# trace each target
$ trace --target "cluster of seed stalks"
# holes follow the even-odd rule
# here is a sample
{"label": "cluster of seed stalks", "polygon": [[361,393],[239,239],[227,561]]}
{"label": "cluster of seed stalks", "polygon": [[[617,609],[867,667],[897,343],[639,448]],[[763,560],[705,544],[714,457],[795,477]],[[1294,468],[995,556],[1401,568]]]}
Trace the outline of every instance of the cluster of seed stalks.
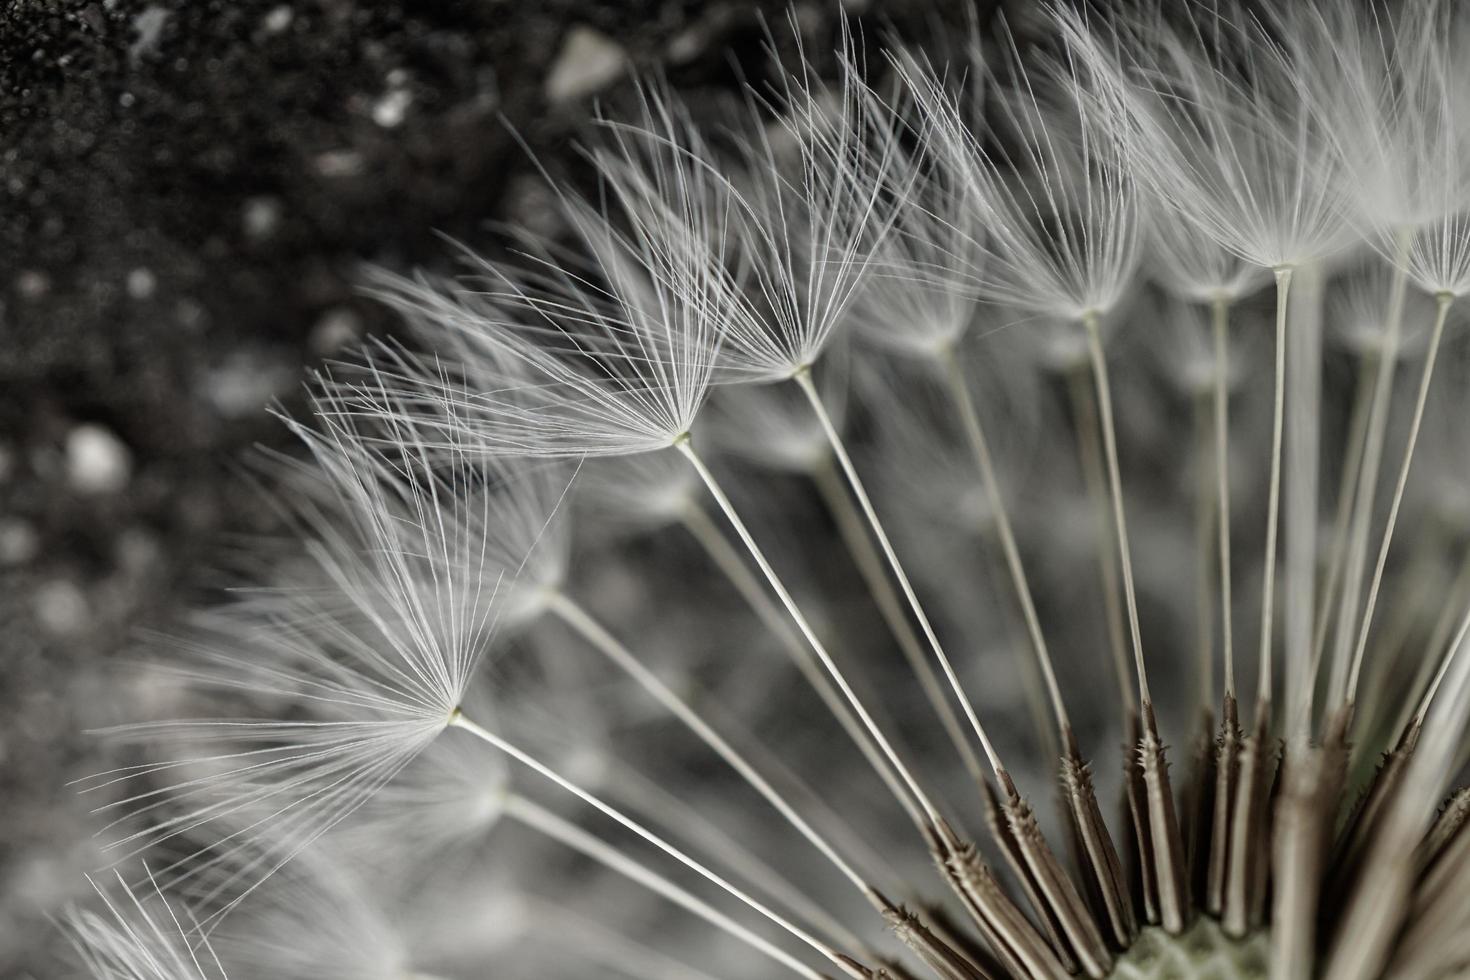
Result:
{"label": "cluster of seed stalks", "polygon": [[[86,781],[115,817],[117,860],[146,857],[155,893],[73,918],[73,939],[101,977],[504,975],[510,961],[475,955],[475,930],[384,947],[382,919],[359,908],[360,934],[325,926],[356,901],[301,898],[324,855],[400,854],[413,866],[498,822],[517,824],[702,919],[713,953],[670,925],[616,940],[562,918],[557,940],[608,974],[679,977],[781,975],[1002,980],[1186,976],[1430,980],[1470,968],[1470,790],[1445,796],[1464,760],[1470,695],[1466,582],[1428,574],[1435,624],[1380,655],[1374,616],[1397,605],[1393,548],[1425,419],[1467,403],[1455,392],[1430,398],[1454,303],[1470,285],[1470,41],[1454,5],[1414,0],[1386,9],[1333,0],[1288,5],[1263,21],[1230,3],[1138,3],[1113,11],[1050,9],[1045,49],[962,38],[952,58],[893,45],[877,54],[844,30],[835,83],[821,82],[806,58],[707,126],[656,84],[586,150],[599,186],[586,197],[554,183],[558,233],[518,233],[513,260],[478,260],[462,280],[375,274],[370,289],[405,315],[413,341],[373,344],[314,385],[314,422],[290,422],[309,458],[268,464],[306,548],[200,622],[188,683],[250,706],[252,715],[125,727],[120,733],[174,754]],[[817,757],[857,750],[808,786],[791,741],[743,729],[668,664],[622,640],[567,531],[570,510],[627,536],[681,526],[763,626],[724,647],[772,644],[811,689],[825,716],[785,719],[819,731]],[[829,867],[791,881],[757,856],[764,842],[722,837],[723,813],[666,799],[627,772],[581,773],[557,742],[580,719],[548,667],[484,669],[486,651],[546,620],[604,658],[615,676],[714,755]],[[1130,418],[1166,419],[1176,404],[1158,390],[1115,400],[1111,371],[1141,350],[1158,352],[1195,413],[1193,524],[1199,686],[1150,681],[1143,632],[1127,500]],[[982,514],[985,551],[1036,682],[1040,739],[1059,768],[1056,822],[1038,815],[986,718],[1004,665],[951,656],[955,620],[981,586],[949,575],[934,542],[934,510]],[[758,524],[749,463],[810,481],[891,640],[840,646]],[[1112,664],[1123,748],[1117,812],[1101,804],[1075,711],[1095,665]],[[1051,495],[1018,509],[1023,455],[1042,455],[1061,442],[1091,530],[1077,541]],[[1242,445],[1230,397],[1250,359],[1231,339],[1261,334],[1270,448]],[[1240,526],[1262,514],[1258,610],[1237,603]],[[1339,432],[1323,338],[1340,338],[1361,381]],[[1255,693],[1237,688],[1233,623],[1258,613]],[[898,952],[816,880],[834,869],[902,943]],[[1025,427],[1027,397],[1066,418],[1067,441]],[[1408,419],[1394,419],[1394,376],[1403,363],[1420,365]],[[1320,461],[1337,462],[1332,522],[1319,541]],[[895,867],[914,844],[926,850],[943,889]],[[554,720],[533,724],[511,676],[540,691]],[[907,746],[916,717],[944,735],[921,759]],[[713,611],[676,648],[725,639]],[[663,600],[642,617],[645,640],[679,615]],[[1172,769],[1159,719],[1189,727]],[[1425,436],[1442,470],[1465,435]],[[534,777],[522,789],[465,732]],[[1019,454],[995,423],[1004,412],[1035,444]],[[1143,538],[1165,535],[1168,505],[1150,504]],[[713,670],[738,676],[751,653],[723,650]],[[1100,589],[1103,627],[1077,611]],[[1071,617],[1092,641],[1057,643]],[[895,804],[912,836],[882,823]],[[922,494],[960,488],[926,512]],[[247,942],[242,925],[278,930]]]}

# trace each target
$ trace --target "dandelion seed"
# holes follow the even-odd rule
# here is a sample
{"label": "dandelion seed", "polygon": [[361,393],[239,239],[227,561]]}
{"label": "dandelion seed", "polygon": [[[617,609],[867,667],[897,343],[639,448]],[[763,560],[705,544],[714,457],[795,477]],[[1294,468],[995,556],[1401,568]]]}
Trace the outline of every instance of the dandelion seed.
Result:
{"label": "dandelion seed", "polygon": [[627,455],[667,448],[689,431],[713,379],[735,283],[729,252],[735,204],[728,183],[717,176],[684,109],[650,91],[645,99],[643,126],[609,125],[609,143],[591,156],[607,186],[609,204],[627,224],[626,230],[589,202],[564,197],[566,215],[594,255],[588,270],[563,268],[554,251],[532,241],[523,268],[478,263],[482,287],[457,286],[447,295],[432,283],[378,273],[375,280],[379,296],[438,329],[464,353],[474,388],[464,390],[409,372],[390,393],[406,409],[426,404],[433,415],[441,404],[472,425],[486,450],[516,456],[567,457]]}
{"label": "dandelion seed", "polygon": [[[276,593],[272,602],[247,603],[195,647],[202,665],[187,675],[202,688],[285,701],[299,708],[303,716],[278,720],[245,717],[150,723],[120,728],[115,734],[189,755],[100,774],[81,783],[89,794],[120,787],[128,795],[101,808],[119,815],[114,826],[139,825],[111,846],[129,854],[183,835],[199,836],[218,826],[222,837],[196,856],[224,862],[243,849],[252,856],[233,867],[246,893],[359,807],[434,740],[463,701],[472,674],[494,627],[496,590],[503,569],[492,563],[478,525],[485,499],[463,495],[469,475],[462,465],[446,473],[432,468],[422,445],[404,442],[396,459],[369,450],[356,431],[337,425],[320,434],[296,427],[319,469],[332,509],[324,512],[305,502],[302,514],[317,582]],[[263,663],[249,659],[263,651],[272,659]],[[187,862],[179,863],[179,876],[192,874]],[[179,812],[165,817],[165,802]]]}
{"label": "dandelion seed", "polygon": [[107,911],[106,915],[78,908],[69,911],[66,922],[67,937],[87,974],[97,980],[225,980],[224,968],[207,940],[195,931],[194,922],[166,901],[149,874],[153,898],[139,896],[118,872],[116,878],[122,898],[115,898],[93,880],[92,884]]}
{"label": "dandelion seed", "polygon": [[841,83],[832,91],[819,82],[803,56],[795,72],[784,73],[777,94],[784,109],[777,122],[790,147],[785,153],[758,119],[758,106],[752,106],[738,225],[739,254],[749,287],[726,295],[732,306],[723,318],[724,365],[747,381],[787,380],[811,369],[845,321],[846,314],[875,271],[879,253],[907,199],[909,176],[900,169],[902,158],[892,138],[890,112],[864,84],[853,52],[855,41],[843,37]]}
{"label": "dandelion seed", "polygon": [[392,888],[315,849],[275,876],[229,919],[216,941],[221,955],[237,974],[256,976],[311,976],[329,980],[392,980],[409,976],[419,980],[436,980],[436,975],[415,959],[412,938],[402,922],[392,914]]}

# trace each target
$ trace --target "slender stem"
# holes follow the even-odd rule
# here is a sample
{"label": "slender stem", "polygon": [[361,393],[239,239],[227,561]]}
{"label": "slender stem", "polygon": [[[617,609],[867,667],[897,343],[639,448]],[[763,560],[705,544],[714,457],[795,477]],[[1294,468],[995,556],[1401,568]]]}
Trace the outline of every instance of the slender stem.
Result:
{"label": "slender stem", "polygon": [[785,952],[670,880],[606,842],[524,797],[512,795],[506,799],[504,813],[524,826],[610,869],[688,911],[802,976],[810,978],[820,976]]}
{"label": "slender stem", "polygon": [[788,822],[867,897],[874,899],[873,889],[862,877],[746,759],[718,733],[686,702],[670,689],[620,642],[578,604],[563,593],[554,591],[548,595],[548,609],[632,678],[728,764]]}
{"label": "slender stem", "polygon": [[1272,641],[1281,481],[1286,377],[1286,336],[1292,268],[1283,267],[1275,270],[1277,300],[1275,343],[1275,376],[1271,462],[1263,572],[1258,688],[1258,704],[1270,703],[1272,689]]}
{"label": "slender stem", "polygon": [[1379,472],[1392,396],[1406,290],[1406,275],[1400,263],[1396,263],[1391,287],[1385,332],[1379,356],[1378,368],[1363,457],[1358,476],[1348,550],[1344,568],[1344,581],[1335,628],[1329,687],[1330,702],[1341,703],[1346,697],[1349,662],[1360,598]]}
{"label": "slender stem", "polygon": [[807,647],[804,642],[728,540],[701,507],[691,506],[681,515],[684,526],[778,640],[787,654],[896,800],[915,823],[922,825],[922,817],[887,761]]}
{"label": "slender stem", "polygon": [[[1470,549],[1461,556],[1459,568],[1447,592],[1427,642],[1422,649],[1423,655],[1420,669],[1407,691],[1410,696],[1420,695],[1430,686],[1437,671],[1436,663],[1442,663],[1449,652],[1445,645],[1456,622],[1456,613],[1470,591]],[[1411,702],[1406,699],[1390,732],[1393,741],[1398,739],[1417,715],[1417,701]]]}
{"label": "slender stem", "polygon": [[1446,292],[1437,296],[1437,310],[1424,366],[1422,372],[1412,420],[1386,525],[1384,530],[1351,667],[1349,671],[1345,701],[1350,704],[1354,700],[1359,675],[1381,583],[1421,426],[1447,316],[1454,297]]}
{"label": "slender stem", "polygon": [[690,461],[784,606],[819,659],[923,811],[927,819],[937,827],[941,822],[940,814],[864,706],[759,546],[715,477],[686,437],[675,444],[676,448]]}
{"label": "slender stem", "polygon": [[1199,482],[1195,496],[1196,567],[1196,649],[1200,708],[1211,711],[1214,700],[1213,673],[1215,628],[1214,585],[1212,578],[1214,556],[1210,554],[1216,519],[1215,481],[1211,479],[1210,468],[1202,461],[1212,453],[1212,427],[1206,403],[1210,400],[1208,395],[1197,395],[1193,400],[1193,415],[1198,458]]}
{"label": "slender stem", "polygon": [[1447,675],[1452,662],[1460,653],[1470,629],[1470,609],[1467,609],[1454,638],[1446,652],[1442,663],[1433,680],[1421,699],[1419,707],[1414,716],[1413,723],[1422,725],[1437,693]]}
{"label": "slender stem", "polygon": [[[728,731],[750,759],[770,774],[769,779],[782,787],[788,798],[801,802],[806,813],[818,815],[825,824],[824,834],[844,853],[862,855],[864,862],[854,862],[860,869],[863,863],[882,871],[881,877],[864,872],[865,879],[873,882],[877,876],[891,882],[903,881],[904,877],[885,856],[876,852],[838,810],[827,794],[822,793],[788,765],[778,752],[754,733],[741,713],[718,699],[709,704],[709,715]],[[845,773],[834,773],[839,783],[845,781]]]}
{"label": "slender stem", "polygon": [[1236,692],[1233,646],[1232,562],[1231,557],[1229,447],[1229,374],[1228,345],[1230,300],[1219,296],[1212,302],[1212,314],[1215,362],[1214,406],[1218,549],[1225,695],[1234,697]]}
{"label": "slender stem", "polygon": [[[1383,719],[1396,707],[1402,710],[1405,702],[1415,702],[1432,675],[1437,658],[1429,653],[1433,645],[1417,638],[1431,605],[1431,597],[1443,577],[1440,535],[1432,528],[1427,528],[1416,539],[1415,545],[1402,570],[1393,580],[1394,596],[1384,606],[1385,618],[1376,623],[1371,644],[1363,663],[1364,674],[1356,687],[1364,696],[1354,702],[1350,716],[1361,732],[1383,731]],[[1396,681],[1407,673],[1411,659],[1419,662],[1420,667],[1407,687]],[[1442,608],[1436,622],[1445,617]]]}
{"label": "slender stem", "polygon": [[824,407],[808,372],[803,370],[793,378],[806,396],[824,431],[842,470],[894,575],[934,654],[997,776],[1003,774],[1005,770],[928,618],[924,611],[898,558],[836,429]]}
{"label": "slender stem", "polygon": [[810,477],[833,519],[856,568],[865,582],[874,601],[915,675],[924,694],[973,779],[984,780],[984,769],[929,660],[907,617],[903,604],[884,570],[881,558],[872,545],[861,517],[848,496],[829,458],[810,471]]}
{"label": "slender stem", "polygon": [[959,361],[952,349],[946,348],[941,358],[949,393],[960,416],[980,474],[1018,602],[1021,607],[1035,657],[1040,668],[1060,731],[1070,730],[1070,723],[1012,527],[981,420]]}
{"label": "slender stem", "polygon": [[1132,717],[1137,710],[1129,673],[1124,626],[1124,616],[1120,602],[1117,566],[1111,556],[1113,535],[1095,398],[1092,393],[1088,370],[1084,368],[1068,371],[1068,391],[1074,417],[1078,457],[1087,495],[1094,508],[1099,544],[1096,552],[1113,673],[1119,686],[1119,702],[1124,719]]}
{"label": "slender stem", "polygon": [[[843,969],[847,974],[857,976],[838,952],[745,892],[637,821],[571,781],[502,737],[484,728],[457,710],[451,717],[450,725],[464,729],[594,808],[728,893]],[[820,974],[783,953],[780,961],[808,980],[824,980]]]}
{"label": "slender stem", "polygon": [[1100,326],[1096,313],[1090,312],[1083,317],[1100,415],[1114,521],[1135,667],[1137,674],[1139,699],[1145,706],[1151,703],[1143,655],[1121,481],[1109,378],[1101,343]]}
{"label": "slender stem", "polygon": [[862,941],[833,916],[825,907],[712,821],[700,814],[696,806],[678,794],[667,789],[657,780],[615,757],[616,772],[606,785],[616,786],[617,800],[667,827],[677,828],[685,835],[684,839],[701,847],[704,853],[719,858],[724,865],[809,922],[820,926],[831,940],[855,949],[862,947]]}
{"label": "slender stem", "polygon": [[[1314,584],[1318,564],[1319,466],[1321,435],[1321,403],[1323,274],[1319,265],[1300,266],[1293,283],[1287,386],[1289,390],[1285,438],[1282,567],[1283,571],[1282,656],[1283,702],[1289,709],[1304,703],[1310,705],[1310,694],[1315,688],[1312,660]],[[1311,717],[1309,711],[1288,718],[1290,735],[1302,742],[1309,738]]]}
{"label": "slender stem", "polygon": [[1331,617],[1330,613],[1344,569],[1350,520],[1352,516],[1356,492],[1356,477],[1360,469],[1366,443],[1375,376],[1373,355],[1365,353],[1359,361],[1353,406],[1349,423],[1345,456],[1341,469],[1332,536],[1332,544],[1327,561],[1327,577],[1318,605],[1310,677],[1317,678]]}

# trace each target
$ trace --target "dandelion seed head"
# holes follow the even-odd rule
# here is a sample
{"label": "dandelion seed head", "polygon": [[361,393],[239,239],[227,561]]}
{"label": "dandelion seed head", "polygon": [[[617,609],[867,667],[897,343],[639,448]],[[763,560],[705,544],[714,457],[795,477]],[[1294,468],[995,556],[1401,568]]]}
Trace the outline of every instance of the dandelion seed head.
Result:
{"label": "dandelion seed head", "polygon": [[1461,110],[1470,94],[1470,71],[1458,56],[1470,24],[1451,4],[1417,1],[1400,5],[1325,3],[1282,9],[1279,30],[1293,40],[1302,92],[1336,135],[1343,161],[1342,176],[1347,185],[1346,199],[1367,234],[1380,236],[1387,251],[1397,231],[1434,223],[1466,207],[1470,181],[1459,162],[1469,135]]}
{"label": "dandelion seed head", "polygon": [[730,266],[735,203],[726,182],[717,175],[685,110],[669,97],[646,89],[639,121],[606,125],[607,139],[590,156],[606,186],[600,204],[563,195],[565,213],[590,255],[574,264],[553,246],[526,236],[523,261],[518,266],[471,260],[476,277],[450,289],[381,272],[375,276],[376,294],[421,322],[421,328],[452,337],[451,348],[464,357],[469,389],[447,385],[422,371],[410,372],[387,390],[399,410],[422,412],[468,428],[485,450],[499,455],[560,458],[638,454],[669,447],[688,433],[709,389],[739,290]]}
{"label": "dandelion seed head", "polygon": [[[1147,261],[1155,279],[1176,297],[1199,304],[1223,301],[1234,302],[1253,294],[1270,282],[1265,269],[1224,248],[1213,239],[1200,235],[1184,223],[1170,220],[1151,221]],[[1163,204],[1155,204],[1155,209],[1161,209]]]}
{"label": "dandelion seed head", "polygon": [[703,489],[696,472],[674,453],[660,453],[629,459],[591,460],[579,477],[577,503],[591,515],[590,523],[593,527],[621,531],[648,531],[679,522],[702,500]]}
{"label": "dandelion seed head", "polygon": [[1191,398],[1205,398],[1214,391],[1221,371],[1225,373],[1227,388],[1239,381],[1243,366],[1239,358],[1221,363],[1217,360],[1212,335],[1212,314],[1209,308],[1195,302],[1186,302],[1170,298],[1158,306],[1150,315],[1157,323],[1167,326],[1150,346],[1158,356],[1166,377],[1177,385],[1180,391]]}
{"label": "dandelion seed head", "polygon": [[598,116],[582,152],[583,187],[544,171],[559,230],[503,229],[509,257],[483,260],[464,247],[461,276],[369,272],[368,292],[403,314],[408,334],[345,354],[312,385],[306,418],[285,421],[301,446],[259,468],[288,534],[238,555],[240,585],[160,649],[197,716],[115,729],[126,765],[83,781],[118,862],[145,854],[158,895],[72,920],[96,973],[127,977],[299,976],[628,975],[653,979],[931,975],[947,980],[1241,975],[1441,978],[1461,969],[1470,790],[1455,790],[1470,724],[1470,532],[1462,380],[1450,306],[1470,282],[1458,17],[1430,0],[1364,11],[1321,0],[1258,16],[1234,1],[1177,7],[1143,3],[1042,10],[1028,25],[1053,36],[1000,35],[879,56],[845,19],[828,58],[793,12],[791,42],[733,113],[694,114],[664,81],[633,86],[628,114]]}
{"label": "dandelion seed head", "polygon": [[[412,866],[434,866],[436,862],[463,856],[492,832],[502,815],[509,788],[509,772],[499,760],[487,760],[463,739],[445,738],[435,740],[419,758],[374,794],[352,818],[334,834],[334,844],[368,864],[387,861],[388,873],[405,878],[417,877],[394,866],[405,861]],[[489,716],[489,709],[483,705],[470,709],[482,716]],[[380,845],[387,839],[395,844],[386,854]],[[472,697],[472,704],[484,700]]]}
{"label": "dandelion seed head", "polygon": [[1392,344],[1395,357],[1418,357],[1422,352],[1434,314],[1434,303],[1428,295],[1415,291],[1405,296],[1405,306],[1397,336],[1389,338],[1389,317],[1393,270],[1379,259],[1355,268],[1342,278],[1339,288],[1334,290],[1328,302],[1328,335],[1359,356],[1378,356]]}
{"label": "dandelion seed head", "polygon": [[320,977],[324,980],[395,980],[416,975],[412,938],[390,911],[394,904],[393,885],[356,872],[330,854],[314,850],[268,882],[220,928],[216,943],[222,959],[240,976]]}
{"label": "dandelion seed head", "polygon": [[[832,451],[825,433],[802,394],[789,385],[728,385],[717,392],[700,433],[714,447],[768,468],[797,473],[809,473],[828,462]],[[841,365],[828,363],[819,383],[830,413],[840,427],[844,415],[846,373]]]}
{"label": "dandelion seed head", "polygon": [[226,980],[224,969],[207,939],[195,931],[195,922],[184,908],[165,899],[152,880],[146,890],[132,888],[120,873],[115,873],[115,888],[92,882],[106,912],[73,907],[67,911],[64,927],[66,936],[83,969],[95,980]]}
{"label": "dandelion seed head", "polygon": [[1399,260],[1412,281],[1429,295],[1458,298],[1470,293],[1470,210],[1462,210],[1415,229],[1409,236],[1407,247]]}
{"label": "dandelion seed head", "polygon": [[760,122],[760,102],[753,103],[744,136],[745,168],[739,191],[739,256],[744,292],[730,294],[731,306],[724,320],[724,364],[735,376],[754,381],[785,380],[811,367],[821,356],[881,261],[881,249],[910,193],[911,176],[902,171],[902,156],[893,144],[889,110],[863,82],[847,38],[839,81],[833,89],[820,82],[804,60],[783,76],[777,93],[783,108],[773,128]]}
{"label": "dandelion seed head", "polygon": [[[1084,82],[1071,59],[1041,60],[1035,70],[1023,68],[1014,41],[1009,41],[1006,78],[988,66],[980,66],[995,76],[989,125],[973,125],[948,88],[935,76],[903,67],[935,158],[958,170],[987,237],[979,244],[985,259],[983,268],[973,270],[975,288],[988,300],[1035,313],[1073,320],[1110,311],[1126,292],[1137,261],[1140,224],[1138,193],[1117,139],[1096,130],[1091,115],[1099,110],[1083,93]],[[982,138],[992,127],[1002,133],[993,145]]]}
{"label": "dandelion seed head", "polygon": [[[483,533],[486,500],[467,491],[471,473],[463,456],[447,469],[421,445],[405,440],[392,455],[378,451],[340,415],[321,431],[295,426],[317,466],[315,491],[294,495],[312,576],[294,589],[288,582],[210,618],[209,632],[190,639],[192,665],[182,673],[199,691],[292,706],[295,715],[278,720],[247,715],[126,725],[113,734],[152,747],[167,760],[98,774],[81,784],[91,794],[120,796],[100,805],[113,821],[111,854],[119,858],[174,839],[205,837],[214,828],[221,836],[195,855],[233,864],[245,894],[356,810],[444,731],[462,701],[497,624],[496,595],[505,569],[494,560]],[[195,873],[186,860],[159,874],[166,885]]]}
{"label": "dandelion seed head", "polygon": [[1102,31],[1093,32],[1076,15],[1062,14],[1062,23],[1077,58],[1101,93],[1129,171],[1174,218],[1245,262],[1267,269],[1293,266],[1334,253],[1352,240],[1341,178],[1343,164],[1335,134],[1311,100],[1300,97],[1302,55],[1293,38],[1277,39],[1235,4],[1221,4],[1174,27],[1157,4],[1119,13]]}
{"label": "dandelion seed head", "polygon": [[[897,210],[891,232],[876,246],[871,272],[855,297],[849,314],[856,331],[868,342],[895,352],[928,359],[944,356],[957,345],[976,320],[980,294],[975,283],[984,279],[986,236],[983,211],[972,206],[963,171],[921,147],[911,151],[903,149],[905,141],[922,135],[911,133],[917,108],[902,92],[882,118],[885,128],[880,137],[893,145],[895,180],[909,190],[906,203]],[[909,71],[923,71],[915,61]]]}

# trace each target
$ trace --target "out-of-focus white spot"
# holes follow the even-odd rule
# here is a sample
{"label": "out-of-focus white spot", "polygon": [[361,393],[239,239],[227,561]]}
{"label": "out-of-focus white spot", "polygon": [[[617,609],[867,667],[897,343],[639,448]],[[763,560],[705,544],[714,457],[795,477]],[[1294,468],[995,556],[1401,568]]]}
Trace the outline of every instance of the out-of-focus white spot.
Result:
{"label": "out-of-focus white spot", "polygon": [[130,47],[128,54],[130,61],[137,62],[141,57],[154,53],[158,48],[164,27],[172,14],[169,10],[160,6],[149,6],[142,11],[133,19],[133,26],[136,33],[136,38]]}
{"label": "out-of-focus white spot", "polygon": [[326,151],[317,155],[315,161],[317,172],[322,176],[332,178],[350,177],[360,175],[364,168],[364,161],[360,154],[350,149],[339,149]]}
{"label": "out-of-focus white spot", "polygon": [[264,32],[269,35],[275,35],[284,32],[291,24],[294,18],[294,14],[290,6],[282,4],[269,11],[262,20],[261,25]]}
{"label": "out-of-focus white spot", "polygon": [[18,518],[0,520],[0,566],[15,566],[30,561],[38,553],[40,542],[39,535],[33,526],[28,522]]}
{"label": "out-of-focus white spot", "polygon": [[261,241],[270,237],[279,226],[282,214],[282,205],[278,198],[263,195],[249,198],[245,201],[242,210],[242,225],[246,237],[254,241]]}
{"label": "out-of-focus white spot", "polygon": [[125,109],[130,108],[137,102],[137,96],[130,92],[126,91],[119,95],[118,100],[118,105]]}
{"label": "out-of-focus white spot", "polygon": [[190,690],[183,678],[171,676],[157,671],[150,671],[139,677],[131,677],[121,681],[122,689],[114,694],[117,699],[144,716],[176,716],[189,702],[189,696],[198,692]]}
{"label": "out-of-focus white spot", "polygon": [[622,75],[627,67],[628,60],[624,49],[609,37],[586,26],[578,25],[570,29],[566,34],[559,54],[545,83],[545,97],[553,103],[573,100],[600,90]]}
{"label": "out-of-focus white spot", "polygon": [[73,634],[88,628],[91,618],[91,610],[85,596],[76,584],[66,580],[58,579],[46,583],[37,588],[33,597],[34,613],[41,628],[55,635]]}
{"label": "out-of-focus white spot", "polygon": [[562,762],[565,771],[571,780],[581,786],[594,787],[602,785],[607,777],[608,769],[606,756],[593,746],[576,746],[571,748]]}
{"label": "out-of-focus white spot", "polygon": [[371,115],[376,124],[385,128],[392,128],[401,124],[413,99],[412,93],[402,87],[388,90],[373,106]]}
{"label": "out-of-focus white spot", "polygon": [[131,456],[129,450],[111,431],[98,424],[84,424],[74,427],[67,435],[65,445],[66,470],[68,483],[76,491],[89,494],[115,493],[126,486],[131,474]]}
{"label": "out-of-focus white spot", "polygon": [[701,25],[694,25],[672,37],[666,46],[665,55],[670,62],[677,64],[687,63],[699,56],[707,47],[710,39],[708,31]]}
{"label": "out-of-focus white spot", "polygon": [[206,373],[204,396],[221,416],[228,418],[240,418],[258,413],[274,398],[282,394],[294,381],[294,375],[280,363],[271,362],[251,352],[238,352],[228,356],[223,363]]}
{"label": "out-of-focus white spot", "polygon": [[528,907],[524,896],[498,883],[477,893],[471,909],[464,921],[467,929],[472,928],[478,948],[490,953],[509,948],[516,943],[523,940],[532,923],[537,921]]}
{"label": "out-of-focus white spot", "polygon": [[333,307],[325,312],[312,327],[307,341],[313,353],[319,356],[328,356],[336,353],[357,340],[361,333],[362,325],[359,317],[350,309],[343,307]]}
{"label": "out-of-focus white spot", "polygon": [[37,270],[23,270],[17,275],[16,286],[21,297],[30,300],[38,299],[45,295],[50,290],[50,279],[45,273]]}
{"label": "out-of-focus white spot", "polygon": [[138,267],[129,272],[126,281],[126,290],[131,299],[142,301],[150,298],[156,290],[157,280],[151,270],[143,267]]}

